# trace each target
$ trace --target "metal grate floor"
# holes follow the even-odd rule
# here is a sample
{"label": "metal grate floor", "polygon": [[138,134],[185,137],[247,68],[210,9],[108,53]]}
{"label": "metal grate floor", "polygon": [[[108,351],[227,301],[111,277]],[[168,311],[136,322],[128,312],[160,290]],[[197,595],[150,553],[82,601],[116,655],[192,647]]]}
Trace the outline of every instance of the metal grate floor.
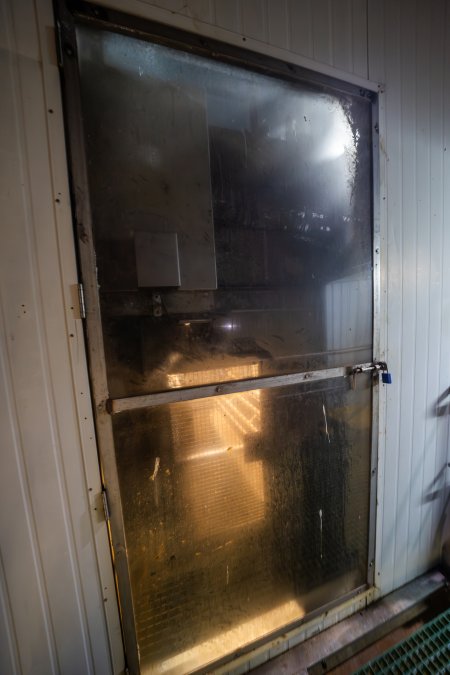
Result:
{"label": "metal grate floor", "polygon": [[359,670],[355,671],[354,675],[385,674],[393,675],[422,674],[436,675],[442,673],[450,673],[450,608],[425,625],[406,639],[376,658],[372,660]]}

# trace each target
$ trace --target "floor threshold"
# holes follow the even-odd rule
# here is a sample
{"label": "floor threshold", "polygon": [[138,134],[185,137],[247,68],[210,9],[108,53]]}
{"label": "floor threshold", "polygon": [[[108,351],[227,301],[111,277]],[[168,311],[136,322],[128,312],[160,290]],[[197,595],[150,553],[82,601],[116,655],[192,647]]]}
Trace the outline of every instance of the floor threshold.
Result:
{"label": "floor threshold", "polygon": [[429,601],[432,596],[445,588],[447,581],[445,576],[439,571],[435,570],[424,575],[407,584],[362,610],[287,651],[275,658],[252,670],[255,675],[271,675],[275,673],[286,675],[321,675],[328,673],[371,645],[382,639],[393,631],[424,613],[429,607]]}

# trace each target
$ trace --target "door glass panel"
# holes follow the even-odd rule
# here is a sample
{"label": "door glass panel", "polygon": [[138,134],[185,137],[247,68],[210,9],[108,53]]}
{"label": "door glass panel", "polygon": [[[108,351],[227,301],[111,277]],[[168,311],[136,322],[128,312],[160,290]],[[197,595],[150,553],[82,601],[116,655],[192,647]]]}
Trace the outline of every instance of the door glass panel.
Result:
{"label": "door glass panel", "polygon": [[83,113],[109,387],[112,398],[206,383],[344,365],[372,360],[371,101],[323,86],[294,83],[131,37],[81,26],[77,29]]}
{"label": "door glass panel", "polygon": [[[105,368],[110,398],[126,397],[214,383],[362,363],[372,359],[371,100],[320,84],[283,79],[145,40],[80,24],[77,29],[83,122],[105,358],[91,347],[91,361],[99,369]],[[142,672],[185,673],[207,665],[276,632],[367,583],[371,433],[371,375],[361,374],[353,390],[348,378],[266,388],[133,410],[112,416],[115,455],[129,567],[135,622]]]}
{"label": "door glass panel", "polygon": [[354,391],[344,377],[315,383],[254,391],[166,405],[120,414],[113,418],[138,639],[143,672],[185,673],[200,667],[282,627],[365,583],[367,570],[371,409],[371,375],[360,375]]}

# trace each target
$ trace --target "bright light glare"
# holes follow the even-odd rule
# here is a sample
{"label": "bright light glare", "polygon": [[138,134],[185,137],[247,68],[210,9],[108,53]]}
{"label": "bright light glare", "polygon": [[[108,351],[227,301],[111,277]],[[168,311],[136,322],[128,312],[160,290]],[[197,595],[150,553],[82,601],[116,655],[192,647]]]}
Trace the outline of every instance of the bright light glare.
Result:
{"label": "bright light glare", "polygon": [[305,613],[303,607],[295,600],[290,600],[274,608],[217,635],[213,638],[149,668],[145,670],[145,675],[156,672],[174,675],[188,672],[200,663],[207,663],[219,658],[232,651],[243,644],[247,644],[261,637],[261,635],[269,633],[291,622],[301,619]]}
{"label": "bright light glare", "polygon": [[335,160],[343,156],[346,151],[352,150],[354,143],[351,127],[342,110],[338,114],[333,115],[333,122],[324,137],[318,153],[318,161],[330,161]]}

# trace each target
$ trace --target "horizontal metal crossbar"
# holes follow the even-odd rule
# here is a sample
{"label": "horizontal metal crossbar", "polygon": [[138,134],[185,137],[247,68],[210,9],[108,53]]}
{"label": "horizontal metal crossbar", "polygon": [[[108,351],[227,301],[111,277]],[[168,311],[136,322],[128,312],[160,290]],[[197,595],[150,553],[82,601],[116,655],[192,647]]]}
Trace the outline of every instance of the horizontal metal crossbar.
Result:
{"label": "horizontal metal crossbar", "polygon": [[357,366],[343,367],[309,371],[283,375],[256,378],[176,389],[167,391],[121,398],[110,399],[107,403],[107,408],[111,415],[120,413],[164,404],[248,391],[258,389],[262,389],[299,384],[351,376],[357,368],[362,372],[373,369],[372,363],[365,363]]}

